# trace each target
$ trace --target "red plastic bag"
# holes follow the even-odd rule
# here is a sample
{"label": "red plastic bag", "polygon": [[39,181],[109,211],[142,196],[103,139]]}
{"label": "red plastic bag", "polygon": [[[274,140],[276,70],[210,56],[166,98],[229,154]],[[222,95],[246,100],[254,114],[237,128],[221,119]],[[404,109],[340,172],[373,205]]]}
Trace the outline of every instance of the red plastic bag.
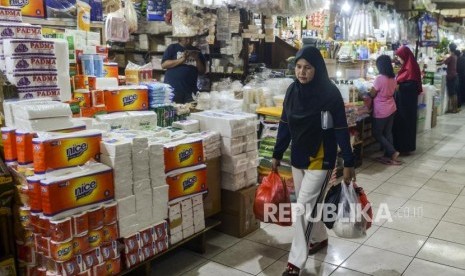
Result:
{"label": "red plastic bag", "polygon": [[373,218],[373,210],[371,204],[368,200],[367,196],[363,189],[364,188],[357,186],[354,182],[354,186],[357,193],[359,197],[359,199],[361,206],[362,209],[365,209],[366,206],[369,205],[366,210],[367,210],[367,215],[369,216],[370,220],[368,220],[366,226],[366,230],[367,230],[371,227]]}
{"label": "red plastic bag", "polygon": [[281,226],[292,226],[291,205],[289,193],[285,184],[278,173],[273,171],[263,179],[256,192],[254,206],[254,213],[256,218],[263,222],[277,224]]}

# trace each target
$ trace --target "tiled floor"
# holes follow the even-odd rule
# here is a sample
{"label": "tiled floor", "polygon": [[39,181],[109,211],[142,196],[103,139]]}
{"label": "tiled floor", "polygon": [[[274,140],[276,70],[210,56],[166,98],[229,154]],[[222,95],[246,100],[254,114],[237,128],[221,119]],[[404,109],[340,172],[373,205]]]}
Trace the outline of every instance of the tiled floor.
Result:
{"label": "tiled floor", "polygon": [[[460,114],[439,116],[437,127],[418,136],[417,149],[414,155],[403,158],[405,164],[401,166],[384,166],[372,161],[380,152],[367,152],[361,168],[357,169],[358,183],[365,188],[376,212],[380,209],[378,204],[387,203],[389,211],[393,217],[392,221],[382,220],[375,222],[365,238],[355,239],[341,239],[329,230],[329,248],[309,258],[302,275],[340,275],[346,276],[377,275],[422,275],[465,275],[465,111]],[[293,235],[293,228],[265,224],[260,229],[242,239],[235,238],[215,231],[208,233],[207,252],[201,255],[182,249],[176,251],[153,263],[153,275],[281,275],[286,263]]]}

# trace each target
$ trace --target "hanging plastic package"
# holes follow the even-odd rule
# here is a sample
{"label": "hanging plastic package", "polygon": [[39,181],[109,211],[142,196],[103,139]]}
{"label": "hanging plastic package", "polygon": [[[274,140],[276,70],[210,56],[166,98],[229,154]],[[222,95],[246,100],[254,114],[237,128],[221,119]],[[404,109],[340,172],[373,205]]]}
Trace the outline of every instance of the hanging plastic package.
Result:
{"label": "hanging plastic package", "polygon": [[438,45],[439,43],[438,24],[436,20],[431,15],[426,13],[420,18],[418,22],[418,26],[420,31],[420,42],[421,46],[426,47],[434,47]]}
{"label": "hanging plastic package", "polygon": [[129,30],[128,26],[127,21],[124,15],[123,9],[118,10],[118,11],[108,14],[106,18],[105,25],[105,36],[107,41],[120,42],[127,42],[129,39]]}
{"label": "hanging plastic package", "polygon": [[86,31],[86,32],[90,31],[90,14],[91,8],[89,4],[85,2],[81,1],[78,0],[76,4],[77,8],[77,29],[82,31]]}
{"label": "hanging plastic package", "polygon": [[130,0],[123,0],[124,6],[123,10],[124,14],[125,19],[126,18],[128,26],[129,32],[129,33],[133,33],[137,32],[138,28],[138,21],[136,9],[135,10],[134,3]]}
{"label": "hanging plastic package", "polygon": [[167,2],[166,0],[148,0],[147,7],[147,20],[150,21],[164,21],[164,16],[166,12]]}
{"label": "hanging plastic package", "polygon": [[61,18],[59,19],[68,18],[74,19],[76,15],[76,0],[47,0],[45,1],[45,5],[47,16],[47,18]]}

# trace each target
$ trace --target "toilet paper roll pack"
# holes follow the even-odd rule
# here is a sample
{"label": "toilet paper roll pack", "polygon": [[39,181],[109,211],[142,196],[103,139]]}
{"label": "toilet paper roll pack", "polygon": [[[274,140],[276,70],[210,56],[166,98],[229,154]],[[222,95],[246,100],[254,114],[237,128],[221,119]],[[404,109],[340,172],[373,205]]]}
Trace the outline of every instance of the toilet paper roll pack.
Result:
{"label": "toilet paper roll pack", "polygon": [[101,132],[97,130],[88,130],[46,138],[39,138],[33,139],[34,159],[34,170],[36,174],[44,174],[46,171],[82,165],[92,159],[99,160],[100,150],[100,142],[102,138]]}
{"label": "toilet paper roll pack", "polygon": [[96,163],[83,168],[82,167],[75,169],[75,172],[61,176],[48,178],[41,181],[42,207],[44,215],[51,217],[66,217],[81,210],[80,207],[92,205],[101,202],[107,201],[114,198],[114,190],[112,169],[102,164]]}
{"label": "toilet paper roll pack", "polygon": [[32,164],[33,160],[33,151],[32,142],[33,138],[37,134],[26,131],[16,130],[16,142],[17,156],[18,164],[21,165],[28,165]]}
{"label": "toilet paper roll pack", "polygon": [[189,139],[185,139],[164,145],[165,172],[169,172],[178,169],[198,165],[203,163],[204,161],[203,145],[202,140]]}
{"label": "toilet paper roll pack", "polygon": [[166,182],[169,186],[169,202],[176,202],[181,200],[188,196],[200,193],[204,193],[208,191],[206,180],[206,165],[200,165],[195,167],[194,167],[189,171],[184,172],[174,175],[168,175],[166,178]]}
{"label": "toilet paper roll pack", "polygon": [[17,161],[16,138],[16,133],[15,129],[6,127],[2,127],[1,129],[2,137],[2,141],[4,149],[4,153],[5,161],[8,165],[8,163],[12,163]]}
{"label": "toilet paper roll pack", "polygon": [[105,90],[104,95],[105,103],[108,112],[135,111],[148,110],[148,97],[147,88],[142,86],[131,87],[121,88],[117,89]]}

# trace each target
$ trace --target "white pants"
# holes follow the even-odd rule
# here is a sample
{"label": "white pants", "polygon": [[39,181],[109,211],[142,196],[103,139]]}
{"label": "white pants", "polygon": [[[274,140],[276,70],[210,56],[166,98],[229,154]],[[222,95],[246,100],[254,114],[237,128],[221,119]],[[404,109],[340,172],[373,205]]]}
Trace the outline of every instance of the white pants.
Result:
{"label": "white pants", "polygon": [[306,218],[313,217],[317,217],[316,204],[324,202],[324,197],[329,185],[328,184],[331,178],[332,170],[305,170],[297,169],[293,167],[292,170],[296,196],[297,196],[297,203],[302,204],[306,209],[303,215],[296,216],[294,224],[293,224],[295,232],[289,256],[288,262],[301,269],[304,267],[308,256],[309,247],[310,243],[320,242],[328,238],[326,228],[322,221],[312,223]]}

